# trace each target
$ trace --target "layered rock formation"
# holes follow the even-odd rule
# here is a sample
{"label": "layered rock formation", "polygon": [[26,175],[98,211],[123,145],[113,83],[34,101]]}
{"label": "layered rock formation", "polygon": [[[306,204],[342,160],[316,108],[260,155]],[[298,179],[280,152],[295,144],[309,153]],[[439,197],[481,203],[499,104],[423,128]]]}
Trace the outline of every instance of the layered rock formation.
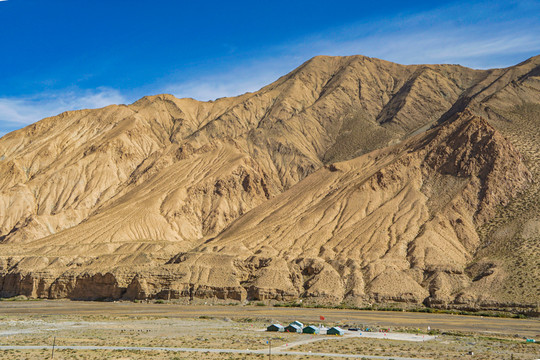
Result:
{"label": "layered rock formation", "polygon": [[[391,302],[424,303],[432,306],[505,307],[533,306],[540,299],[526,295],[509,296],[516,288],[510,285],[523,272],[512,265],[512,249],[504,260],[493,246],[493,235],[507,219],[502,206],[515,207],[527,198],[537,205],[535,157],[540,149],[535,141],[540,115],[540,57],[534,58],[510,68],[479,71],[452,65],[421,65],[405,66],[360,56],[346,57],[318,57],[257,92],[207,103],[164,95],[143,98],[132,105],[66,112],[0,138],[0,290],[2,297],[22,294],[33,297],[94,299],[167,297],[292,300],[300,297],[322,302]],[[540,243],[534,230],[527,238],[533,249]],[[540,275],[533,262],[530,273],[533,285]],[[529,211],[532,230],[539,217]],[[525,136],[515,129],[525,126],[532,128]],[[506,244],[515,240],[511,236],[502,240]]]}

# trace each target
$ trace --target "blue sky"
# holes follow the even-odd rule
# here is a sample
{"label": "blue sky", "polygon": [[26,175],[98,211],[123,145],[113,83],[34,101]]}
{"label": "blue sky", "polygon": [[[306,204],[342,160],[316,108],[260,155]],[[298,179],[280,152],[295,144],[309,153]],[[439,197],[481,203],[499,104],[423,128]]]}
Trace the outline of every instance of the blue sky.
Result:
{"label": "blue sky", "polygon": [[344,55],[361,54],[406,64],[419,63],[456,63],[475,68],[503,67],[515,64],[540,53],[540,1],[416,1],[411,4],[401,1],[276,1],[268,2],[244,1],[118,1],[0,0],[0,135],[65,110],[100,107],[115,103],[130,103],[145,95],[165,93],[205,100],[253,91],[273,81],[315,55]]}

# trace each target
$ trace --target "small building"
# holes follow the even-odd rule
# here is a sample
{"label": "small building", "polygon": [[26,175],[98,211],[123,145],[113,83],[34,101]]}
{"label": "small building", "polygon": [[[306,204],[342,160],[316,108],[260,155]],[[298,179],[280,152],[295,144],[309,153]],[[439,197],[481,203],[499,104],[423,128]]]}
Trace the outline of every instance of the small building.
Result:
{"label": "small building", "polygon": [[295,333],[302,333],[302,327],[301,327],[296,324],[292,323],[286,327],[285,328],[284,332]]}
{"label": "small building", "polygon": [[318,327],[311,325],[309,326],[308,326],[303,329],[303,333],[310,334],[319,334],[320,331]]}
{"label": "small building", "polygon": [[278,324],[273,324],[267,327],[267,331],[274,332],[283,332],[285,328],[282,325]]}
{"label": "small building", "polygon": [[345,331],[339,327],[333,327],[328,330],[327,329],[327,334],[330,335],[336,335],[343,336],[345,332]]}
{"label": "small building", "polygon": [[304,326],[304,324],[298,321],[295,321],[291,323],[291,325],[294,324],[300,327],[301,328],[305,327]]}

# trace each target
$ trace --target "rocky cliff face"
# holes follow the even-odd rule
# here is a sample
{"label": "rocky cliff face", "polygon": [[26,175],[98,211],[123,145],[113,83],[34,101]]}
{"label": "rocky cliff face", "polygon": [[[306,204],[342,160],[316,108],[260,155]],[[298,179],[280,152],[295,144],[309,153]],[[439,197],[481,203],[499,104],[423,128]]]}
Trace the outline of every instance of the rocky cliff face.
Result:
{"label": "rocky cliff face", "polygon": [[[0,138],[0,291],[4,297],[19,294],[36,297],[81,298],[212,297],[232,299],[292,299],[300,297],[329,302],[422,302],[439,306],[503,306],[510,303],[504,290],[491,294],[482,282],[507,282],[508,266],[494,261],[495,255],[478,252],[490,244],[484,230],[501,214],[501,207],[512,202],[538,176],[528,163],[539,148],[503,125],[504,114],[525,101],[530,104],[540,103],[538,80],[539,57],[510,68],[481,71],[450,65],[425,65],[405,66],[360,56],[348,57],[318,57],[257,92],[206,103],[164,95],[146,97],[130,105],[66,112]],[[530,122],[538,124],[538,112],[533,111]]]}

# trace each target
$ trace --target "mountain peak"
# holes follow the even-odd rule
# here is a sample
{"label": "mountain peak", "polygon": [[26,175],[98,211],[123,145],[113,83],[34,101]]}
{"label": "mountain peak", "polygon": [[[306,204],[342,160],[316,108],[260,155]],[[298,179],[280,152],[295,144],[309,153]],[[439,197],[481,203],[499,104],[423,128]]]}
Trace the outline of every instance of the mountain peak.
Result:
{"label": "mountain peak", "polygon": [[[515,211],[536,214],[519,193],[533,190],[539,175],[536,165],[539,99],[535,59],[506,69],[476,70],[454,65],[402,65],[358,55],[346,57],[318,56],[255,93],[205,102],[163,94],[144,97],[130,105],[64,113],[41,121],[0,140],[0,296],[19,294],[35,297],[91,298],[95,296],[117,298],[155,297],[165,287],[182,296],[288,300],[300,297],[320,301],[431,303],[447,306],[487,307],[484,282],[502,284],[488,294],[491,300],[506,304],[514,286],[502,274],[523,274],[509,261],[499,265],[497,282],[484,273],[469,274],[470,266],[502,258],[484,237],[484,228],[497,229],[499,218],[509,221],[500,207],[522,201]],[[526,251],[506,240],[511,254]],[[112,284],[102,286],[105,273]],[[6,280],[26,276],[27,282]]]}

